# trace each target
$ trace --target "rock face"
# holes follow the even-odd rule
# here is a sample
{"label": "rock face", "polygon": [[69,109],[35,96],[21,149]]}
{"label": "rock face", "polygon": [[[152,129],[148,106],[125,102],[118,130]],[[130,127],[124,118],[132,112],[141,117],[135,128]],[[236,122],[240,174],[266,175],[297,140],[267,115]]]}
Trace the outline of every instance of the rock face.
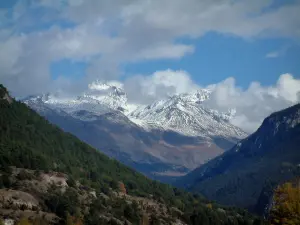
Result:
{"label": "rock face", "polygon": [[10,104],[13,102],[12,98],[10,97],[6,89],[3,85],[0,84],[0,99],[5,100]]}
{"label": "rock face", "polygon": [[[261,126],[256,132],[240,142],[231,149],[208,163],[196,169],[184,177],[176,181],[176,185],[187,188],[188,190],[201,192],[206,196],[219,202],[225,204],[251,208],[255,207],[261,194],[260,202],[268,202],[270,197],[267,186],[274,187],[278,184],[291,179],[298,173],[300,160],[300,103],[294,106],[279,112],[274,113],[264,120]],[[261,210],[265,207],[261,205]]]}
{"label": "rock face", "polygon": [[229,119],[234,116],[233,112],[221,113],[204,107],[202,103],[210,97],[210,90],[200,90],[194,93],[177,95],[154,103],[148,106],[142,106],[129,103],[126,94],[120,85],[97,83],[90,85],[90,90],[75,98],[66,96],[61,93],[48,94],[28,97],[22,100],[26,104],[53,123],[59,126],[66,131],[71,133],[94,147],[153,178],[168,181],[167,177],[174,177],[183,175],[200,165],[217,156],[233,146],[237,141],[247,136],[242,130],[230,124]]}
{"label": "rock face", "polygon": [[25,192],[13,190],[8,190],[0,189],[0,197],[2,200],[1,204],[5,206],[6,205],[11,204],[17,207],[27,206],[25,207],[28,209],[33,209],[34,207],[37,208],[38,206],[38,200],[30,194]]}

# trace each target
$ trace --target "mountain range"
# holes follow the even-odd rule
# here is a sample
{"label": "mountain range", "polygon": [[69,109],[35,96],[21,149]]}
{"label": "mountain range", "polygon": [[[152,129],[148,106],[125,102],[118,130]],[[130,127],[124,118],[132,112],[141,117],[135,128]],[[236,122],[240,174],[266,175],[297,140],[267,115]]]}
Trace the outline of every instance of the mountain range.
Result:
{"label": "mountain range", "polygon": [[272,197],[272,190],[278,185],[291,180],[300,175],[300,103],[289,108],[272,114],[264,120],[261,126],[256,132],[239,142],[231,149],[207,163],[201,166],[175,182],[177,186],[186,188],[188,190],[201,193],[210,199],[215,200],[223,204],[247,208],[263,214],[268,206]]}
{"label": "mountain range", "polygon": [[[299,201],[294,198],[300,192],[297,179],[300,175],[300,156],[299,152],[300,136],[300,104],[272,114],[264,120],[261,126],[256,132],[240,141],[232,148],[172,183],[193,193],[188,193],[180,189],[151,180],[101,153],[50,123],[23,104],[11,98],[5,88],[0,85],[0,131],[0,172],[0,195],[4,196],[0,205],[0,218],[9,216],[18,221],[25,211],[31,215],[31,221],[41,217],[40,210],[48,222],[62,221],[67,222],[70,218],[82,220],[90,224],[100,220],[106,224],[110,221],[126,221],[143,221],[152,223],[158,220],[164,224],[263,224],[262,220],[254,217],[243,210],[234,207],[246,208],[262,215],[269,221],[294,221],[297,225],[299,221],[298,209]],[[100,122],[95,126],[106,127],[108,121],[118,121],[115,129],[119,129],[120,121],[130,120],[123,114],[119,114],[114,111],[98,114],[83,110],[69,111],[50,107],[38,97],[23,100],[29,105],[54,120],[59,119],[79,130],[89,125],[80,122]],[[217,204],[203,198],[202,194],[209,199],[217,201]],[[280,203],[281,198],[285,198],[284,203]],[[151,202],[151,206],[143,205]],[[105,137],[106,133],[99,133]]]}
{"label": "mountain range", "polygon": [[117,224],[122,225],[133,224],[190,225],[205,224],[211,225],[246,224],[252,225],[262,224],[262,220],[242,209],[223,206],[210,201],[197,194],[189,193],[174,187],[150,179],[117,161],[106,156],[89,145],[81,141],[73,135],[62,131],[59,127],[50,123],[23,103],[16,101],[10,97],[6,89],[0,83],[0,218],[0,222],[4,224],[85,224],[89,225],[102,224]]}
{"label": "mountain range", "polygon": [[189,93],[174,95],[162,100],[156,101],[149,105],[140,105],[129,102],[126,93],[118,83],[107,83],[95,82],[89,85],[89,90],[78,96],[68,96],[61,92],[30,96],[21,100],[51,122],[57,125],[110,156],[136,169],[153,178],[166,181],[175,177],[183,175],[222,153],[233,146],[236,142],[247,136],[245,132],[231,124],[230,120],[234,115],[234,109],[224,113],[205,107],[203,103],[210,98],[211,90],[202,89]]}

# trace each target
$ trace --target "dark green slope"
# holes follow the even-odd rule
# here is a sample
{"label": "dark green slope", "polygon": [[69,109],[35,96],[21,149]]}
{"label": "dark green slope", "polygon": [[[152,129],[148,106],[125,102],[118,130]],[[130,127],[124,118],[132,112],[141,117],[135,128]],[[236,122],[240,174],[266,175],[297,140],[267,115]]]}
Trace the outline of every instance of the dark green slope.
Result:
{"label": "dark green slope", "polygon": [[[260,196],[264,195],[263,192],[270,192],[276,185],[294,178],[298,173],[300,166],[300,104],[297,105],[273,114],[266,118],[260,128],[253,134],[239,143],[233,148],[222,155],[195,170],[186,176],[177,181],[177,186],[184,187],[191,191],[199,192],[212,199],[224,204],[253,209],[258,202],[260,210],[264,208],[261,199],[258,201]],[[269,197],[267,195],[264,202],[267,202]]]}
{"label": "dark green slope", "polygon": [[[75,179],[79,180],[82,184],[95,188],[98,193],[105,192],[110,188],[117,189],[119,180],[124,183],[128,193],[133,196],[144,196],[148,197],[153,196],[153,198],[170,206],[174,206],[183,211],[182,218],[189,224],[200,224],[206,220],[205,224],[231,224],[233,221],[236,224],[251,224],[253,223],[252,217],[246,211],[230,208],[225,208],[218,205],[214,204],[208,208],[206,204],[210,202],[197,195],[191,194],[161,183],[151,180],[118,162],[107,157],[81,141],[74,136],[64,132],[56,126],[51,124],[29,108],[24,104],[10,99],[4,87],[0,84],[0,163],[2,171],[6,171],[9,166],[13,166],[37,170],[51,170],[63,172]],[[216,211],[222,207],[223,211]]]}
{"label": "dark green slope", "polygon": [[53,169],[71,174],[76,178],[87,178],[93,181],[101,181],[105,185],[112,185],[113,181],[122,180],[128,184],[133,186],[132,191],[138,190],[142,192],[149,190],[155,183],[147,179],[143,176],[113,160],[98,152],[86,144],[80,141],[72,135],[67,133],[62,132],[59,128],[49,123],[43,118],[31,110],[24,104],[15,101],[11,104],[4,100],[0,100],[0,161],[1,165],[13,165],[19,167],[48,170]]}

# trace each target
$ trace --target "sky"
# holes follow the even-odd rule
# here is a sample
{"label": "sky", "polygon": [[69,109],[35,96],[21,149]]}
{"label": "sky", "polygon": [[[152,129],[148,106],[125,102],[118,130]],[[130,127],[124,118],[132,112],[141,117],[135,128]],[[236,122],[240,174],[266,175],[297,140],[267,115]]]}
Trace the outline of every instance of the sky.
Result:
{"label": "sky", "polygon": [[299,102],[300,96],[300,0],[253,0],[249,1],[235,0],[113,0],[2,0],[0,6],[0,82],[7,86],[11,94],[18,97],[60,90],[76,95],[87,89],[89,84],[97,80],[109,82],[113,80],[121,83],[127,93],[130,101],[141,104],[149,104],[170,95],[192,91],[201,88],[213,88],[213,95],[207,106],[220,110],[236,109],[237,115],[231,122],[249,132],[255,131],[265,116],[274,111],[279,110]]}

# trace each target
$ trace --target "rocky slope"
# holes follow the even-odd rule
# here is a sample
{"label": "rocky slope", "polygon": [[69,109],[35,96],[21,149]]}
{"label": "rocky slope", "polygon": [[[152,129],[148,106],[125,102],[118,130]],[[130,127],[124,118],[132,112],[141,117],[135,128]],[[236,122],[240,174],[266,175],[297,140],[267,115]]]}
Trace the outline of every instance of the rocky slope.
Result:
{"label": "rocky slope", "polygon": [[[64,224],[64,219],[63,210],[67,210],[70,214],[69,218],[75,219],[81,222],[91,223],[96,222],[102,224],[133,224],[139,221],[143,224],[151,223],[154,219],[162,224],[174,224],[181,225],[188,224],[182,220],[175,217],[182,217],[183,212],[174,207],[171,207],[150,197],[147,198],[134,196],[127,194],[125,187],[114,190],[110,189],[105,192],[99,192],[94,189],[81,184],[81,182],[71,183],[68,175],[56,172],[44,172],[12,167],[9,176],[10,184],[8,189],[1,187],[0,192],[0,219],[3,218],[4,222],[13,224],[23,220],[30,221],[37,225],[39,220],[46,224]],[[88,213],[92,209],[96,211],[101,207],[101,210],[96,217],[93,213]],[[77,215],[72,213],[72,208],[81,211],[81,217],[77,211]],[[110,207],[114,205],[118,205],[124,208],[124,210]],[[84,218],[85,214],[91,217]],[[54,202],[57,206],[53,207]]]}
{"label": "rocky slope", "polygon": [[203,193],[204,195],[221,203],[243,207],[254,208],[265,186],[270,185],[273,187],[277,184],[293,178],[300,165],[300,104],[281,111],[274,113],[264,120],[261,126],[256,132],[240,142],[230,150],[204,165],[196,169],[175,183],[179,186],[184,187],[189,190]]}

